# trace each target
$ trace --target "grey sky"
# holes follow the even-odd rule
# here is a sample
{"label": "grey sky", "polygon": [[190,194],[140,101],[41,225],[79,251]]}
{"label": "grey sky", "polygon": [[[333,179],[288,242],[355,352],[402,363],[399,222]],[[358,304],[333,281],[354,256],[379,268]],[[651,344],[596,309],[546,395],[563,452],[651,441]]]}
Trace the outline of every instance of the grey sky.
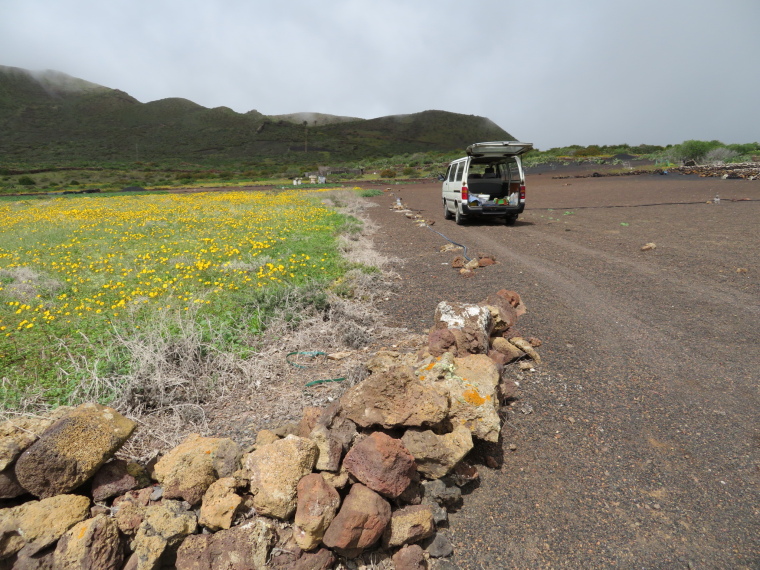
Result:
{"label": "grey sky", "polygon": [[760,140],[760,75],[757,70],[760,47],[760,0],[459,0],[333,0],[318,2],[311,0],[0,0],[0,64],[36,70],[53,69],[128,93],[143,102],[179,96],[208,107],[227,106],[241,113],[255,108],[266,115],[310,111],[367,118],[437,109],[489,117],[516,137],[544,148],[574,144],[668,144],[693,139],[751,142]]}

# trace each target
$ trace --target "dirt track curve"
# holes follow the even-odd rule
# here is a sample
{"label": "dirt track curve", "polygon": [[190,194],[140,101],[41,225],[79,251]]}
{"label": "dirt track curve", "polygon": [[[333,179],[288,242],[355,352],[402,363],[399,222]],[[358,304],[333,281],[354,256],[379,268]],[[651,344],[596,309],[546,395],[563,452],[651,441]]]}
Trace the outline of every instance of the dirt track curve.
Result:
{"label": "dirt track curve", "polygon": [[[502,287],[519,291],[530,312],[518,324],[524,335],[541,337],[543,363],[537,372],[522,374],[520,401],[509,410],[501,448],[490,452],[504,462],[499,469],[480,466],[481,484],[450,519],[456,562],[463,569],[534,568],[760,568],[760,247],[760,183],[756,181],[708,179],[677,175],[553,180],[548,172],[528,176],[528,209],[513,228],[491,220],[460,226],[443,219],[439,184],[396,185],[373,201],[379,204],[369,214],[381,226],[375,240],[379,251],[404,261],[395,268],[402,277],[400,292],[384,304],[394,323],[422,333],[432,324],[432,315],[439,300],[478,302]],[[476,252],[493,253],[500,264],[477,270],[474,278],[463,278],[448,265],[455,255],[438,251],[446,240],[389,208],[397,198],[435,224],[431,227]],[[654,250],[641,251],[642,245],[655,242]],[[720,204],[706,203],[719,193]]]}

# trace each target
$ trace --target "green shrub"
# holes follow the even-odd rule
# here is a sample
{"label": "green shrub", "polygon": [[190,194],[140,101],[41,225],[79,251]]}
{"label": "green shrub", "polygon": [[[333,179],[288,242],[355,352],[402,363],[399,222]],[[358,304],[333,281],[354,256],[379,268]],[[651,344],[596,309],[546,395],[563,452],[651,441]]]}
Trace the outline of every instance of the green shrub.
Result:
{"label": "green shrub", "polygon": [[26,186],[31,186],[36,185],[36,183],[31,177],[27,176],[23,176],[18,179],[18,184]]}
{"label": "green shrub", "polygon": [[416,173],[415,169],[411,167],[407,167],[403,169],[402,174],[407,177],[412,176]]}
{"label": "green shrub", "polygon": [[382,169],[380,173],[380,177],[385,178],[395,178],[397,174],[395,170],[389,169]]}

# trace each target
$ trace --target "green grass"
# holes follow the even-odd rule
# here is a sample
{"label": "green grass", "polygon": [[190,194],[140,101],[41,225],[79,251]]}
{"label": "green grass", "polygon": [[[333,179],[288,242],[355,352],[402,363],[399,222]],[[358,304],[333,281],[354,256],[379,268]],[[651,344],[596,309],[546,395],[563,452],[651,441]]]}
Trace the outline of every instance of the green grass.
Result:
{"label": "green grass", "polygon": [[[323,206],[318,199],[291,190],[280,192],[201,193],[186,195],[77,195],[58,198],[0,202],[0,387],[0,404],[13,407],[32,394],[50,404],[66,403],[83,384],[95,378],[129,376],[137,361],[129,348],[156,333],[155,322],[163,323],[161,338],[167,342],[191,325],[202,350],[248,356],[283,298],[293,299],[290,320],[296,323],[304,307],[324,304],[324,289],[351,268],[336,249],[337,234],[357,222]],[[105,401],[114,394],[102,393]]]}

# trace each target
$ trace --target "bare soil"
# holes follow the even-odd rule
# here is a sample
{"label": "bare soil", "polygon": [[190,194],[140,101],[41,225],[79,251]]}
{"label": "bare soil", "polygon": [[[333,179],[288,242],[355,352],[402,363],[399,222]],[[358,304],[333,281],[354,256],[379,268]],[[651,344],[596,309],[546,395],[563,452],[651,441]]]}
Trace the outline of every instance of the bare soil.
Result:
{"label": "bare soil", "polygon": [[[524,335],[541,337],[543,362],[534,373],[511,371],[521,384],[520,398],[508,410],[501,446],[483,451],[492,467],[480,465],[481,483],[450,518],[455,548],[454,561],[463,568],[760,568],[760,274],[759,251],[760,181],[653,175],[554,179],[555,170],[528,175],[528,208],[513,228],[498,220],[474,221],[462,227],[443,219],[439,183],[393,185],[381,196],[371,199],[379,205],[368,212],[380,228],[374,240],[381,253],[401,260],[395,268],[403,286],[380,305],[395,325],[426,333],[439,300],[478,302],[502,287],[519,291],[529,310],[518,325]],[[446,240],[389,207],[399,198],[450,239],[467,246],[470,257],[478,251],[494,255],[499,262],[466,279],[449,266],[455,254],[439,252]],[[646,243],[656,243],[656,249],[641,251]]]}

